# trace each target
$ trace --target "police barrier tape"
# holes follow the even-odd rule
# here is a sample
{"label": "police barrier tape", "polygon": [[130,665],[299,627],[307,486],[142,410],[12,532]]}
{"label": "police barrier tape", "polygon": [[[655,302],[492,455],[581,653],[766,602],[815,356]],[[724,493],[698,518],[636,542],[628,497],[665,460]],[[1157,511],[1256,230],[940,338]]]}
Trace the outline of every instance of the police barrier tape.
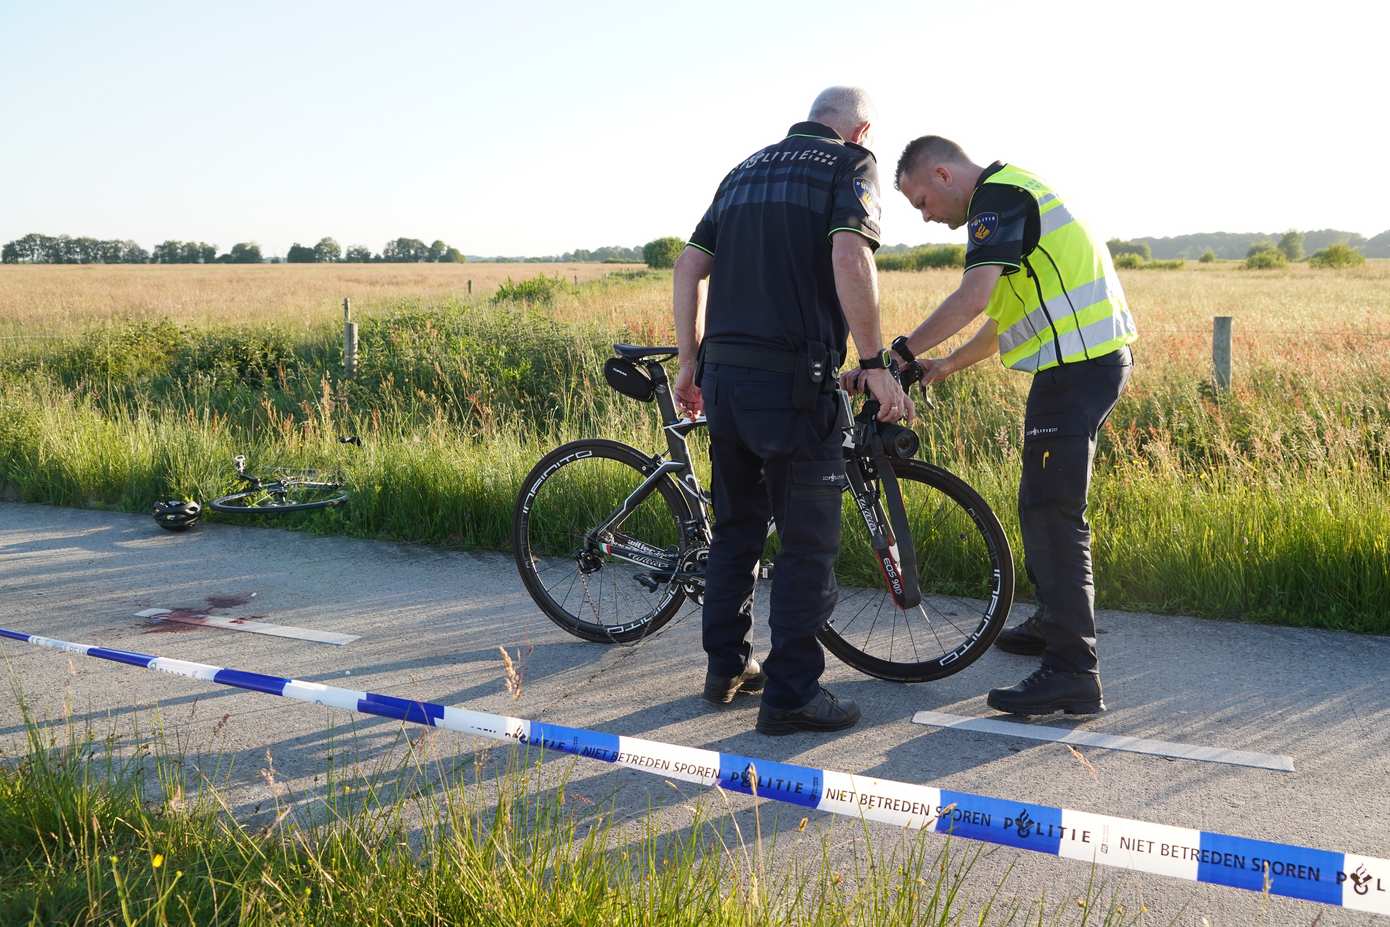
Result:
{"label": "police barrier tape", "polygon": [[730,790],[842,815],[958,836],[1102,865],[1302,899],[1390,916],[1390,860],[1308,848],[990,797],[580,729],[140,653],[73,643],[0,628],[0,637],[229,686],[291,698],[340,709],[387,717],[599,760],[674,779]]}

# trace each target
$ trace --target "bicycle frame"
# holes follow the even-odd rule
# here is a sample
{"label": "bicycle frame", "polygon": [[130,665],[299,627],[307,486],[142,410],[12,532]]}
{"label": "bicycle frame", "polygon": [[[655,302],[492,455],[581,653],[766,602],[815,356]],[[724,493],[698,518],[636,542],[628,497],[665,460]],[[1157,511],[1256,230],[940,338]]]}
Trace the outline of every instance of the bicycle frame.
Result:
{"label": "bicycle frame", "polygon": [[[689,455],[687,436],[707,422],[703,415],[693,419],[678,415],[664,368],[658,359],[643,362],[654,383],[654,397],[661,415],[669,459],[652,457],[653,469],[613,513],[586,535],[586,544],[608,555],[655,571],[652,579],[668,582],[679,578],[681,556],[620,534],[621,523],[670,475],[686,500],[688,517],[682,519],[683,549],[708,545],[710,538],[708,500],[697,479]],[[871,434],[877,403],[867,404],[857,417],[852,414],[848,392],[837,389],[849,490],[867,530],[884,580],[894,602],[901,609],[915,608],[921,601],[910,534],[896,480],[889,468],[876,465],[875,460],[884,460],[880,441],[876,444]],[[893,516],[884,511],[880,493],[872,484],[876,481],[887,489]],[[775,531],[775,523],[769,519],[768,535]]]}
{"label": "bicycle frame", "polygon": [[247,491],[260,491],[281,499],[290,491],[290,487],[300,485],[310,485],[302,481],[283,475],[272,478],[265,479],[246,472],[246,459],[244,455],[237,455],[234,459],[237,479],[247,484]]}
{"label": "bicycle frame", "polygon": [[[691,462],[687,441],[688,434],[706,424],[703,415],[692,419],[677,414],[665,369],[659,361],[645,361],[645,366],[654,383],[654,397],[661,415],[662,425],[666,438],[668,460],[658,455],[652,458],[653,468],[642,482],[607,519],[589,532],[585,540],[609,555],[642,566],[674,575],[679,563],[665,551],[618,533],[622,523],[655,489],[669,474],[684,496],[688,517],[682,518],[681,530],[685,542],[707,545],[709,540],[708,498],[700,486]],[[600,541],[600,535],[614,535],[614,541]]]}

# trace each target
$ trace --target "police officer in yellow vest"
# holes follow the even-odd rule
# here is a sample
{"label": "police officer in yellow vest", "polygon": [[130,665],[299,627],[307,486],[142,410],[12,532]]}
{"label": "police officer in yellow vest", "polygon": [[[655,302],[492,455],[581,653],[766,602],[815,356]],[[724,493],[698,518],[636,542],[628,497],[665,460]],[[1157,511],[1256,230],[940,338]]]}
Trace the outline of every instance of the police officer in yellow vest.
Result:
{"label": "police officer in yellow vest", "polygon": [[946,356],[927,363],[927,382],[939,381],[999,352],[1004,366],[1033,375],[1025,413],[1019,508],[1027,572],[1037,591],[1039,609],[1021,625],[1001,634],[996,645],[1009,652],[1042,655],[1041,667],[1015,687],[991,690],[987,703],[996,710],[1029,716],[1052,713],[1094,714],[1104,710],[1096,650],[1090,527],[1085,514],[1097,435],[1130,377],[1135,326],[1107,249],[1068,209],[1066,203],[1035,175],[1011,164],[976,165],[954,141],[927,135],[909,143],[897,164],[896,186],[925,220],[968,229],[966,268],[960,287],[909,335],[894,344],[904,358],[931,350],[983,313],[988,317],[971,339]]}

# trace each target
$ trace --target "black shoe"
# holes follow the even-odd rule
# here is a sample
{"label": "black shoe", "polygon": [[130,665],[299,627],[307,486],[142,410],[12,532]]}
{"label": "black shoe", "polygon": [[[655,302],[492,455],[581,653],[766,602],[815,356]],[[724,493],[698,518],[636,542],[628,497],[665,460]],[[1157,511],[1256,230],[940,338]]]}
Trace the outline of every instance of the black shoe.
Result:
{"label": "black shoe", "polygon": [[1014,687],[990,690],[986,704],[998,711],[1025,716],[1050,714],[1062,710],[1068,714],[1097,714],[1105,711],[1099,675],[1094,674],[1060,672],[1044,666]]}
{"label": "black shoe", "polygon": [[1045,648],[1045,639],[1042,632],[1042,624],[1045,619],[1045,609],[1040,606],[1033,614],[1021,624],[1000,633],[995,642],[995,647],[1008,653],[1024,655],[1041,655]]}
{"label": "black shoe", "polygon": [[750,657],[743,672],[737,676],[731,678],[716,676],[707,672],[702,698],[716,705],[726,705],[732,702],[736,694],[760,692],[764,688],[767,677],[756,660]]}
{"label": "black shoe", "polygon": [[763,702],[760,708],[756,729],[765,735],[778,736],[803,731],[835,731],[853,726],[861,718],[861,712],[855,703],[848,699],[842,701],[822,687],[816,696],[798,709],[776,709]]}

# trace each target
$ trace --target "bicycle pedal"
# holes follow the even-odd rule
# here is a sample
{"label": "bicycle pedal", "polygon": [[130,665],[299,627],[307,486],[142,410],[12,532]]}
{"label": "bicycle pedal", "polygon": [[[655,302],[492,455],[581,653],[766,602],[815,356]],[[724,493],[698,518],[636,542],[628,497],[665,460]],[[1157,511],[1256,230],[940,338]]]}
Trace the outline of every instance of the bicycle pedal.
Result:
{"label": "bicycle pedal", "polygon": [[660,588],[661,583],[647,573],[638,573],[634,578],[649,592],[655,592]]}

